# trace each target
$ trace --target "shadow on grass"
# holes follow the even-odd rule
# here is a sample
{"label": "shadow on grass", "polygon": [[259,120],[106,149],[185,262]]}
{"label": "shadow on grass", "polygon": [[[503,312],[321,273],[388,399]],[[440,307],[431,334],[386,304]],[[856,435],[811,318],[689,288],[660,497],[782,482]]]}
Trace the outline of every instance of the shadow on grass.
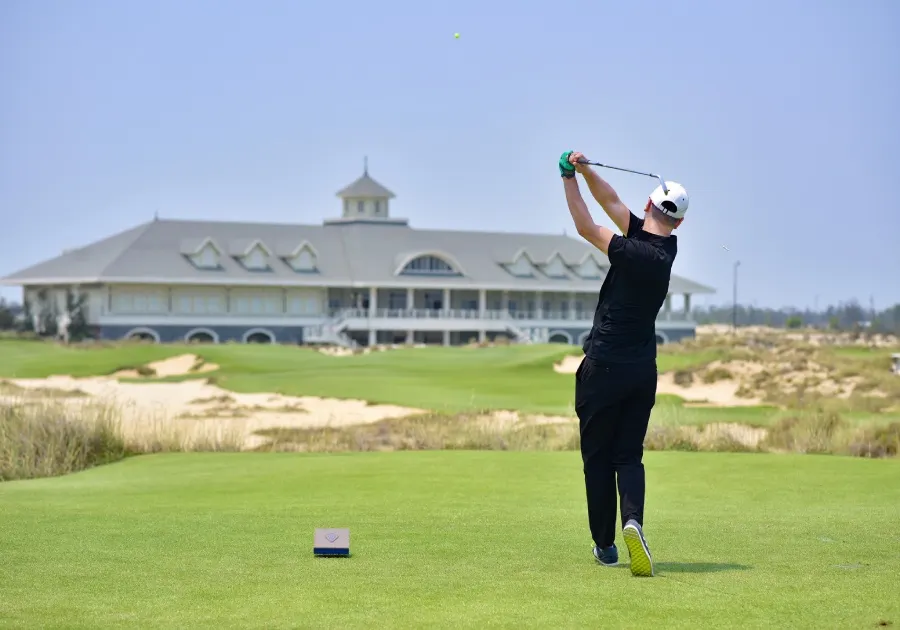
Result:
{"label": "shadow on grass", "polygon": [[753,568],[747,565],[728,563],[706,563],[702,562],[690,563],[682,563],[664,562],[655,564],[655,568],[658,573],[712,573],[730,571],[748,570]]}

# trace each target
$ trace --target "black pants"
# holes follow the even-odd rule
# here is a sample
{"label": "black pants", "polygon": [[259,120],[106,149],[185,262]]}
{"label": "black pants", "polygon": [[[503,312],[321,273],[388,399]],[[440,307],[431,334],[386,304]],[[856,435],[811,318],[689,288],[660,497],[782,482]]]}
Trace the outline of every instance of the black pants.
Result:
{"label": "black pants", "polygon": [[622,526],[631,518],[643,525],[645,493],[645,474],[642,462],[644,440],[655,399],[657,386],[657,371],[655,362],[630,363],[604,363],[585,357],[576,373],[575,409],[580,421],[580,433],[590,530],[595,544],[605,548],[614,543],[616,528],[616,483],[620,502]]}

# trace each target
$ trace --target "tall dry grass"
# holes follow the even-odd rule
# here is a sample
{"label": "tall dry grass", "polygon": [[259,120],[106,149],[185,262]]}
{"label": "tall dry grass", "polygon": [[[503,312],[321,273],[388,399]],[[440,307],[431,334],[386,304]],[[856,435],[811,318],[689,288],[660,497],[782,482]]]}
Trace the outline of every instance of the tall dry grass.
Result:
{"label": "tall dry grass", "polygon": [[396,451],[401,450],[505,450],[524,451],[531,450],[554,451],[578,449],[579,436],[577,422],[547,424],[536,422],[526,417],[517,422],[502,420],[486,412],[454,415],[429,413],[399,418],[387,419],[371,424],[343,427],[295,428],[258,430],[255,434],[262,439],[257,451],[340,452]]}
{"label": "tall dry grass", "polygon": [[[486,414],[423,415],[385,420],[372,424],[344,427],[264,429],[249,437],[242,419],[216,419],[173,422],[167,418],[137,415],[134,410],[92,399],[39,398],[0,402],[0,481],[63,475],[145,453],[254,450],[261,451],[340,452],[416,450],[452,450],[571,451],[579,449],[579,430],[577,422],[545,424],[526,417],[514,422]],[[859,426],[848,423],[836,413],[819,410],[790,413],[770,427],[752,427],[735,423],[689,424],[682,415],[687,411],[673,407],[655,415],[645,441],[646,450],[676,450],[718,452],[783,452],[836,454],[866,457],[896,457],[900,452],[900,422],[878,426]]]}
{"label": "tall dry grass", "polygon": [[19,397],[0,402],[0,481],[58,476],[117,461],[132,455],[163,452],[234,451],[242,449],[244,434],[227,422],[214,426],[208,423],[174,424],[159,417],[137,414],[117,404],[91,399],[73,401],[60,397]]}

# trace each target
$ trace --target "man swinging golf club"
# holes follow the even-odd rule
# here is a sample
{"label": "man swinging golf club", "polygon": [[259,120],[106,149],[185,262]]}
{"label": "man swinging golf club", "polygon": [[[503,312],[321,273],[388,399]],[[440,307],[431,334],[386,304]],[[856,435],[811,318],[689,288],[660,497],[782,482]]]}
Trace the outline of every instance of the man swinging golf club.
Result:
{"label": "man swinging golf club", "polygon": [[[645,492],[645,473],[642,461],[644,441],[657,390],[655,319],[667,296],[672,265],[677,253],[677,239],[672,233],[683,221],[689,202],[686,190],[673,181],[652,191],[641,218],[632,213],[609,184],[589,166],[581,153],[566,151],[559,161],[568,207],[579,234],[609,257],[611,265],[600,291],[591,331],[583,345],[584,356],[575,376],[575,409],[578,416],[590,531],[594,542],[593,554],[599,563],[610,567],[619,563],[615,541],[617,484],[624,540],[629,552],[633,576],[654,576],[654,565],[643,531]],[[580,192],[575,173],[581,173],[596,201],[621,231],[621,235],[595,223]]]}

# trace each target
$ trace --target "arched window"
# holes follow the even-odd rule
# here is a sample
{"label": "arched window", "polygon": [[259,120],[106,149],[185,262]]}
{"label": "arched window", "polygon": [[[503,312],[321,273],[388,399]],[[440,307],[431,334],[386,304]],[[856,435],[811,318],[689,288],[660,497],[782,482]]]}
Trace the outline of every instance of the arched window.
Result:
{"label": "arched window", "polygon": [[424,255],[413,259],[404,266],[401,272],[403,274],[449,275],[459,275],[459,272],[451,265],[443,259],[433,255]]}

